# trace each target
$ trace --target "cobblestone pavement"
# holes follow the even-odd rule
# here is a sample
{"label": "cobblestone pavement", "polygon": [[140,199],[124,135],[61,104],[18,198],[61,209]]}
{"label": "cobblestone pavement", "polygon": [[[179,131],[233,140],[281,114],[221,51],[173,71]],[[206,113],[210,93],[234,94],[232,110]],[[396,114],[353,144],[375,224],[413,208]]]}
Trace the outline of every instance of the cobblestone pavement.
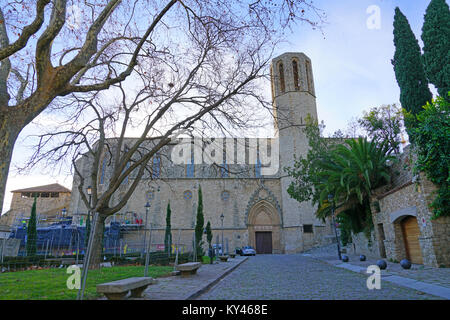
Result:
{"label": "cobblestone pavement", "polygon": [[258,255],[250,258],[206,293],[198,297],[198,299],[245,300],[268,300],[276,299],[297,300],[312,299],[317,300],[328,299],[363,300],[379,299],[386,300],[417,299],[443,299],[438,297],[430,295],[411,289],[403,287],[381,280],[381,290],[368,290],[366,286],[367,276],[343,269],[337,268],[325,262],[298,254],[293,255]]}
{"label": "cobblestone pavement", "polygon": [[[404,277],[432,284],[450,288],[450,268],[435,268],[421,265],[413,264],[410,270],[406,270],[401,267],[399,263],[395,263],[385,260],[387,263],[387,269],[382,271],[382,274],[390,274]],[[305,253],[311,257],[319,259],[327,262],[331,264],[340,264],[343,262],[338,260],[336,244],[312,249]],[[359,255],[346,254],[348,255],[350,264],[365,267],[376,264],[377,259],[368,259],[363,262],[359,261]]]}
{"label": "cobblestone pavement", "polygon": [[219,279],[235,268],[247,258],[238,256],[236,258],[230,259],[226,262],[220,262],[213,264],[203,264],[198,270],[196,274],[188,277],[174,276],[157,279],[157,284],[149,286],[144,292],[143,299],[148,300],[181,300],[192,299],[205,290],[210,287]]}

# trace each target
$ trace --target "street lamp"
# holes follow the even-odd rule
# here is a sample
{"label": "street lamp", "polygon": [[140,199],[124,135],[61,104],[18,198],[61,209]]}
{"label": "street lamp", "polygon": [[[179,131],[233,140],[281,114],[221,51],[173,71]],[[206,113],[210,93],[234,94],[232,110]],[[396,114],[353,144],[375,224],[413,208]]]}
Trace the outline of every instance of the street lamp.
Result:
{"label": "street lamp", "polygon": [[331,206],[332,214],[332,223],[334,228],[337,244],[338,256],[339,260],[342,260],[341,256],[340,243],[338,238],[336,226],[335,219],[334,214],[335,216],[335,208],[332,194],[329,194],[328,197],[328,201],[332,207]]}
{"label": "street lamp", "polygon": [[144,232],[144,245],[143,249],[141,253],[141,258],[143,257],[144,253],[145,251],[146,253],[146,249],[147,233],[147,228],[148,216],[149,210],[151,206],[148,200],[144,207],[146,212],[145,217]]}
{"label": "street lamp", "polygon": [[92,190],[91,186],[88,186],[86,192],[87,190],[87,193],[89,197],[89,205],[87,219],[90,223],[90,212],[91,202],[92,194]]}
{"label": "street lamp", "polygon": [[[146,211],[145,230],[145,241],[144,246],[146,250],[145,270],[144,275],[146,277],[148,276],[148,272],[149,256],[149,252],[150,242],[147,246],[147,227],[148,215],[151,205],[147,200],[147,202],[145,206]],[[151,237],[151,228],[150,230],[150,239]]]}
{"label": "street lamp", "polygon": [[91,206],[92,190],[91,186],[88,186],[86,192],[88,194],[89,198],[89,206],[87,214],[86,225],[86,238],[85,242],[86,249],[88,244],[90,234],[91,222],[90,216]]}
{"label": "street lamp", "polygon": [[220,217],[222,226],[222,249],[221,247],[222,251],[222,255],[224,255],[224,232],[223,223],[224,217],[223,212]]}

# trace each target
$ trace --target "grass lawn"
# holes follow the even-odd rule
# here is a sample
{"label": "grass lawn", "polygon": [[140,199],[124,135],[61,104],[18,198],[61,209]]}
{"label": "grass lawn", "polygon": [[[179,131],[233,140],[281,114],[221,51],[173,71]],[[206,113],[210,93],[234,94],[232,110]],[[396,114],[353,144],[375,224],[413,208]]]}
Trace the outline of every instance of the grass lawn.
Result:
{"label": "grass lawn", "polygon": [[[75,300],[77,296],[78,289],[69,290],[66,284],[69,275],[66,268],[59,269],[55,268],[49,269],[9,272],[0,274],[0,299],[7,300]],[[143,277],[145,266],[117,266],[109,268],[102,268],[98,270],[89,270],[84,297],[86,299],[91,299],[99,297],[96,291],[96,285],[102,283],[132,277]],[[173,269],[173,267],[167,266],[149,266],[149,276],[155,278],[169,274]]]}

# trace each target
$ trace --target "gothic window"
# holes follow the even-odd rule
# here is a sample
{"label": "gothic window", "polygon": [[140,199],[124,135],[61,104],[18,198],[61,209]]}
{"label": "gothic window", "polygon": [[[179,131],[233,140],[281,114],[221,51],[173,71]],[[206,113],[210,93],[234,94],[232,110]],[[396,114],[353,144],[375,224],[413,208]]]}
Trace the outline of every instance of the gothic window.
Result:
{"label": "gothic window", "polygon": [[311,66],[309,61],[307,59],[306,62],[306,70],[307,84],[308,90],[311,94],[312,93],[312,89],[311,76]]}
{"label": "gothic window", "polygon": [[194,153],[192,150],[191,155],[191,162],[186,164],[186,177],[189,178],[193,178],[194,176]]}
{"label": "gothic window", "polygon": [[161,156],[158,154],[153,157],[152,170],[152,178],[155,179],[160,177],[161,165]]}
{"label": "gothic window", "polygon": [[298,62],[295,60],[292,61],[293,72],[294,86],[296,91],[299,91],[299,77],[298,66]]}
{"label": "gothic window", "polygon": [[220,173],[222,178],[228,178],[229,176],[229,167],[226,160],[226,152],[224,147],[223,152],[223,162],[220,168]]}
{"label": "gothic window", "polygon": [[285,91],[285,86],[284,69],[283,65],[280,61],[279,66],[279,71],[280,85],[280,89],[283,94]]}
{"label": "gothic window", "polygon": [[259,158],[259,156],[258,154],[257,162],[255,166],[255,177],[257,178],[261,178],[261,162]]}
{"label": "gothic window", "polygon": [[221,177],[224,178],[228,178],[229,176],[229,168],[226,162],[226,160],[224,160],[224,162],[220,168],[221,172]]}
{"label": "gothic window", "polygon": [[[128,184],[128,179],[129,175],[127,175],[123,181],[122,184]],[[125,167],[123,172],[125,172],[130,166],[130,162],[127,162],[126,167]]]}
{"label": "gothic window", "polygon": [[104,155],[103,161],[102,163],[100,179],[100,184],[103,184],[104,183],[104,179],[106,166],[106,155]]}

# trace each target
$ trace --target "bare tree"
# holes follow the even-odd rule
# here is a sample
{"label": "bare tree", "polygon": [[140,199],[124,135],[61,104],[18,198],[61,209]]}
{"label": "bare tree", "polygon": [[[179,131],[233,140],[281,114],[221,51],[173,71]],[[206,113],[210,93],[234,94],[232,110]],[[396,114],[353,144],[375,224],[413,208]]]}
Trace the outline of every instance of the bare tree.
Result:
{"label": "bare tree", "polygon": [[[0,10],[0,212],[1,212],[13,148],[20,131],[50,105],[70,94],[104,90],[128,78],[138,64],[142,53],[157,55],[171,51],[174,45],[183,46],[184,35],[196,34],[197,22],[222,31],[223,36],[232,36],[235,42],[239,42],[239,33],[247,31],[270,33],[293,20],[313,21],[305,18],[305,11],[318,13],[308,0],[251,1],[203,0],[94,0],[90,1],[80,0],[11,0],[2,2]],[[230,38],[218,45],[229,45]]]}
{"label": "bare tree", "polygon": [[[92,266],[99,267],[102,237],[105,219],[122,209],[141,181],[145,174],[152,176],[150,161],[171,141],[171,137],[180,130],[225,131],[231,127],[240,128],[249,126],[254,117],[255,107],[271,107],[263,89],[267,75],[267,67],[272,56],[274,46],[281,38],[280,31],[292,21],[305,18],[296,16],[300,5],[307,4],[303,1],[281,1],[278,6],[257,1],[251,4],[239,1],[216,1],[210,6],[204,6],[202,2],[193,1],[189,6],[186,2],[179,2],[180,11],[172,25],[164,28],[164,38],[154,42],[139,53],[138,63],[125,81],[112,83],[109,90],[83,93],[77,92],[54,104],[53,109],[73,110],[70,119],[60,124],[59,128],[40,135],[35,153],[27,164],[28,168],[44,161],[50,166],[70,158],[73,164],[74,182],[86,207],[98,214],[99,219],[94,232]],[[105,158],[110,174],[106,182],[99,186],[99,174]],[[112,79],[117,79],[121,65],[109,65],[109,72]],[[92,186],[92,200],[89,204],[86,186]],[[85,172],[80,164],[87,161],[89,170]],[[128,138],[131,132],[136,138]]]}

